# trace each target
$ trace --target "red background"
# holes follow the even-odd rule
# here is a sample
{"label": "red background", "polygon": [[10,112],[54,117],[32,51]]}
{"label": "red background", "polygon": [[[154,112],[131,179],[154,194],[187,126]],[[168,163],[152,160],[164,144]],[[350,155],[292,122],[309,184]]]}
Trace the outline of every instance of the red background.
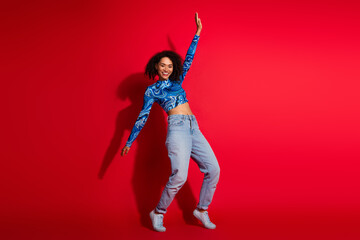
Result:
{"label": "red background", "polygon": [[[1,144],[1,171],[0,230],[3,239],[82,239],[173,238],[280,239],[356,239],[360,216],[359,145],[360,28],[359,5],[356,1],[210,1],[143,1],[119,1],[15,1],[1,3]],[[141,107],[144,88],[153,83],[142,75],[145,65],[154,53],[167,49],[175,50],[184,56],[196,30],[194,12],[199,11],[203,29],[194,62],[183,86],[203,132],[214,149],[221,167],[221,178],[209,213],[218,227],[215,231],[205,230],[194,223],[191,213],[197,201],[202,177],[196,165],[191,163],[188,181],[165,217],[166,234],[151,231],[148,214],[155,206],[171,170],[164,144],[166,133],[166,116],[158,105],[154,105],[148,122],[126,157],[121,158],[119,150],[123,147]]]}

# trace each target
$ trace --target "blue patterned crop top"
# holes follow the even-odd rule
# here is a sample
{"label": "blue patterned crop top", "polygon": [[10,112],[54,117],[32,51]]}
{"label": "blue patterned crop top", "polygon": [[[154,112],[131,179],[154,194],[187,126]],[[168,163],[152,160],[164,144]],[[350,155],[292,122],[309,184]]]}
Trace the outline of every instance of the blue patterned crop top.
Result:
{"label": "blue patterned crop top", "polygon": [[180,77],[180,81],[173,81],[169,80],[159,81],[147,87],[144,96],[144,100],[142,108],[133,128],[126,144],[127,147],[131,147],[133,142],[139,134],[141,130],[144,126],[148,118],[151,109],[154,102],[156,102],[167,112],[176,107],[187,102],[186,94],[182,86],[183,81],[192,63],[196,49],[198,41],[200,37],[197,35],[195,35],[189,48],[186,55],[185,60],[183,64],[183,71]]}

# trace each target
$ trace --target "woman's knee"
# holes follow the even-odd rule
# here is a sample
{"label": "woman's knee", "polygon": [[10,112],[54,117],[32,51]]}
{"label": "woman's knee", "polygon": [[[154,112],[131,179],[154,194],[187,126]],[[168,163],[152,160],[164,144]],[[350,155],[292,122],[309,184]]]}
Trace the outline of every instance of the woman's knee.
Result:
{"label": "woman's knee", "polygon": [[220,168],[218,164],[217,164],[215,165],[214,165],[208,168],[208,173],[210,176],[210,178],[215,179],[219,179],[220,173]]}
{"label": "woman's knee", "polygon": [[187,171],[181,171],[177,170],[175,171],[174,171],[171,177],[171,185],[173,185],[175,187],[181,188],[185,183],[187,180],[187,175],[188,175]]}

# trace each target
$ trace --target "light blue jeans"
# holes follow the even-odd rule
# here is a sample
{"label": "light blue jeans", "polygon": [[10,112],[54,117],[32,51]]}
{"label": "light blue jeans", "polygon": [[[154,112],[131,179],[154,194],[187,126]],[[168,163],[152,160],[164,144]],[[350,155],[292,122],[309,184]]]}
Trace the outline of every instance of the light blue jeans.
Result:
{"label": "light blue jeans", "polygon": [[220,171],[220,167],[212,149],[200,130],[198,124],[194,115],[170,115],[168,118],[168,129],[166,141],[166,145],[171,163],[171,175],[163,191],[159,202],[156,208],[157,212],[162,213],[166,213],[168,207],[181,187],[183,186],[187,179],[189,163],[190,157],[196,162],[204,176],[197,208],[206,210],[211,202],[219,179]]}

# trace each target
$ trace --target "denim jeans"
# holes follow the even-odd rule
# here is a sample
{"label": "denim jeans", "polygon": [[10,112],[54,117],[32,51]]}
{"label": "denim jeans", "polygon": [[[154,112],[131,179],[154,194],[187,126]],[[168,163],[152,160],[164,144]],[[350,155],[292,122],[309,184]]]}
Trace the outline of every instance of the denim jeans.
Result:
{"label": "denim jeans", "polygon": [[163,191],[159,202],[156,209],[159,213],[166,213],[168,207],[181,187],[183,186],[187,179],[189,163],[190,157],[196,162],[204,176],[197,208],[206,210],[211,202],[219,179],[220,171],[220,167],[212,149],[200,130],[198,124],[194,115],[170,115],[168,118],[168,129],[166,141],[166,145],[171,163],[171,174],[167,183]]}

